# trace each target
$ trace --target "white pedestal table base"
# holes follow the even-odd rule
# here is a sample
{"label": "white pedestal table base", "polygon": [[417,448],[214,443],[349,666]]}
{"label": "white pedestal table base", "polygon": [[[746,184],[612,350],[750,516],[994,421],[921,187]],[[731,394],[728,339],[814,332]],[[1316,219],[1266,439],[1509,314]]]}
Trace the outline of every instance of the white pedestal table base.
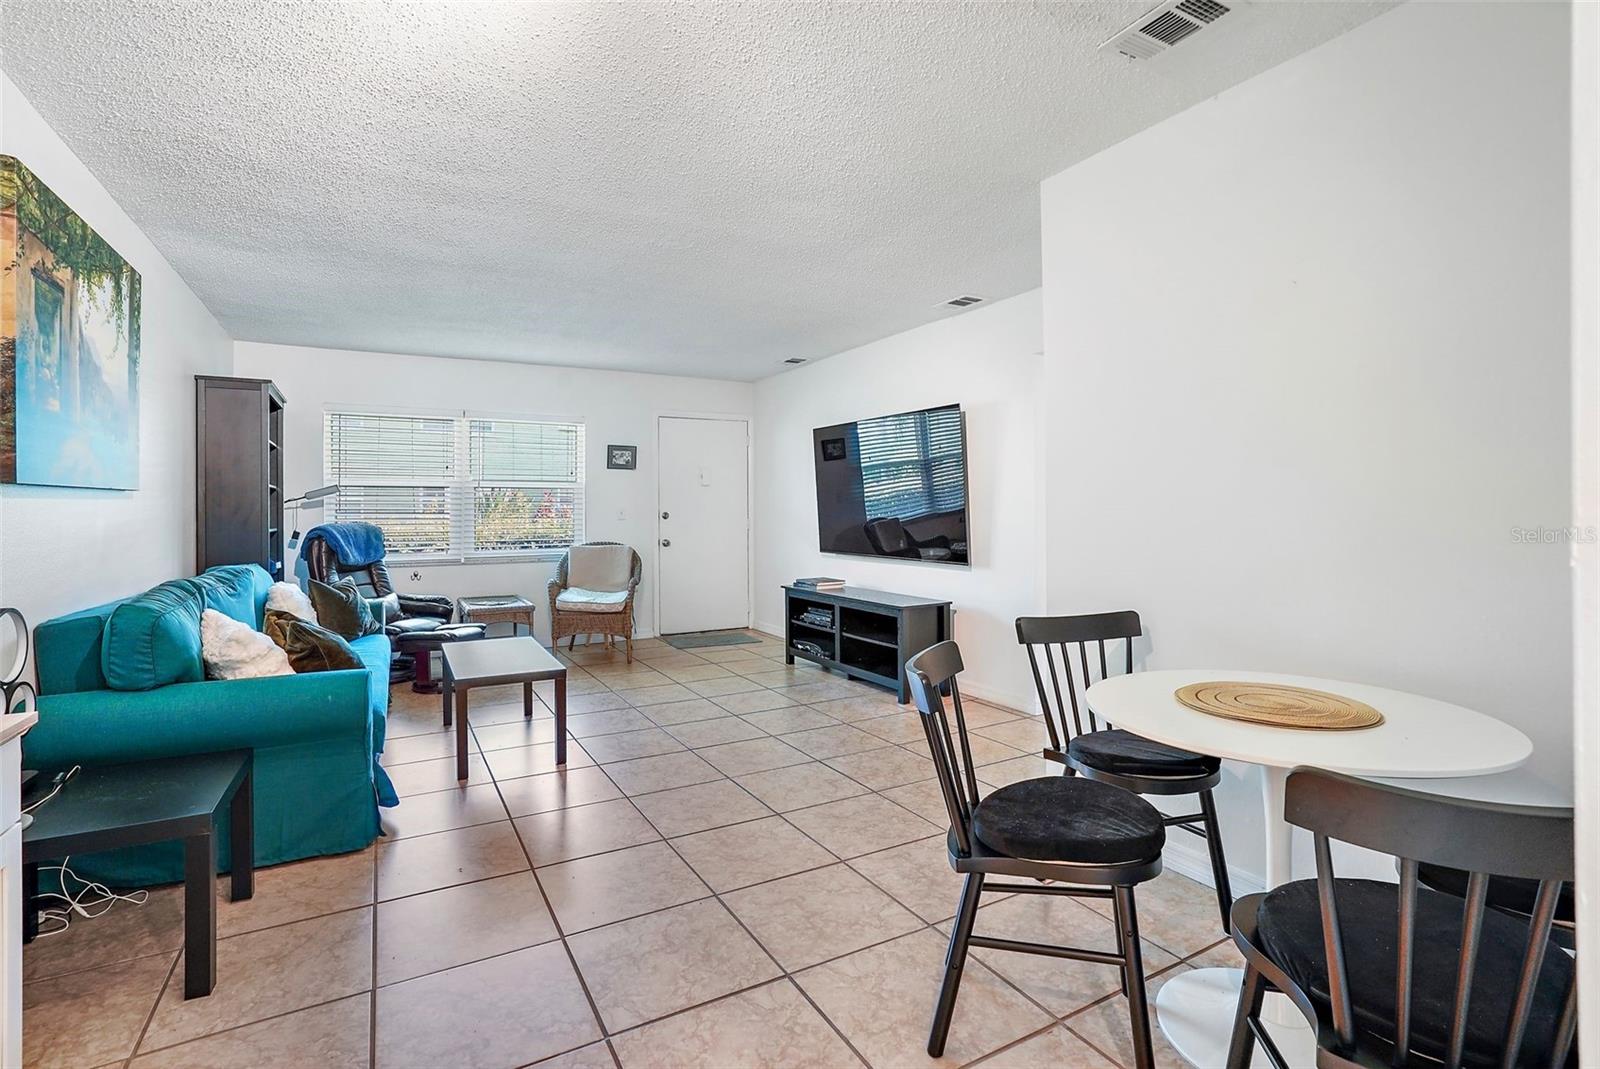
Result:
{"label": "white pedestal table base", "polygon": [[[1204,968],[1185,972],[1166,981],[1156,995],[1156,1016],[1162,1032],[1175,1051],[1196,1069],[1224,1069],[1244,971],[1233,968]],[[1265,998],[1261,1018],[1290,1069],[1312,1069],[1315,1065],[1315,1039],[1301,1014],[1285,996],[1271,992]],[[1258,1047],[1251,1065],[1263,1068],[1271,1065]]]}

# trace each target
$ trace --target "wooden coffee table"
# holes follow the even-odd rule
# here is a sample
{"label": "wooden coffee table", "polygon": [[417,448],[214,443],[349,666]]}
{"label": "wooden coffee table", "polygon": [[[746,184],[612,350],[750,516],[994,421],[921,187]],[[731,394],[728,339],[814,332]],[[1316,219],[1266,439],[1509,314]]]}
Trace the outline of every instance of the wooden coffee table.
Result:
{"label": "wooden coffee table", "polygon": [[[511,637],[445,645],[442,650],[444,669],[443,694],[443,722],[449,728],[454,717],[457,730],[457,780],[468,780],[468,693],[471,688],[522,682],[525,718],[533,715],[533,682],[553,679],[555,691],[555,764],[566,765],[566,701],[567,667],[532,637]],[[459,716],[455,716],[455,706],[459,700]]]}
{"label": "wooden coffee table", "polygon": [[518,625],[526,625],[529,635],[533,635],[535,605],[532,601],[519,595],[486,595],[459,598],[456,603],[458,616],[463,623],[511,623],[514,635]]}

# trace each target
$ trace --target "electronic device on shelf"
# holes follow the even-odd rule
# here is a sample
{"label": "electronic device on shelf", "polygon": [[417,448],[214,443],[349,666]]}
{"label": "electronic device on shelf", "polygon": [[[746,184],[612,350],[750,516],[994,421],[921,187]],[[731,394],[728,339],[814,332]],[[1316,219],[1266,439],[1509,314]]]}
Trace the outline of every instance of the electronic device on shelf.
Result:
{"label": "electronic device on shelf", "polygon": [[791,642],[791,646],[798,651],[814,657],[825,657],[827,655],[821,646],[813,642],[806,640],[795,640]]}
{"label": "electronic device on shelf", "polygon": [[808,609],[797,618],[798,622],[814,627],[826,629],[832,629],[834,625],[834,617],[832,612],[819,607],[813,607]]}

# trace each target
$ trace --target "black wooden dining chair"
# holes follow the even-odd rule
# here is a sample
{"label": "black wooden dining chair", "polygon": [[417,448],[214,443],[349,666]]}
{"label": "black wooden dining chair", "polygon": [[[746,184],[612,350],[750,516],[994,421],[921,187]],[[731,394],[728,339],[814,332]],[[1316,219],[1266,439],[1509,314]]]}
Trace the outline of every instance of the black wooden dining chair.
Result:
{"label": "black wooden dining chair", "polygon": [[[1048,735],[1042,757],[1065,765],[1068,771],[1145,795],[1198,795],[1199,812],[1163,817],[1167,826],[1179,828],[1203,839],[1208,847],[1223,930],[1227,933],[1232,902],[1231,886],[1212,791],[1220,780],[1220,759],[1169,746],[1115,727],[1088,708],[1079,691],[1111,675],[1109,665],[1115,662],[1115,642],[1123,642],[1122,672],[1134,671],[1133,640],[1142,634],[1140,618],[1134,610],[1090,615],[1018,618],[1015,623],[1019,643],[1026,647]],[[1107,643],[1114,645],[1109,659]]]}
{"label": "black wooden dining chair", "polygon": [[[957,678],[963,667],[958,646],[948,640],[922,651],[906,663],[909,687],[924,730],[950,820],[947,845],[951,868],[965,876],[929,1037],[927,1053],[938,1058],[943,1052],[969,947],[989,948],[1118,966],[1129,1005],[1136,1069],[1152,1069],[1153,1059],[1133,886],[1159,875],[1165,834],[1160,812],[1136,795],[1108,784],[1060,775],[1020,781],[980,798]],[[1111,899],[1117,951],[1110,952],[977,935],[973,930],[981,896],[985,892]],[[986,882],[992,876],[1021,878],[1050,883]],[[942,690],[948,690],[950,709],[948,716]]]}
{"label": "black wooden dining chair", "polygon": [[[1317,876],[1239,900],[1233,914],[1234,940],[1247,962],[1228,1058],[1228,1069],[1245,1069],[1257,1044],[1280,1069],[1285,1063],[1258,1020],[1264,994],[1275,989],[1288,995],[1316,1032],[1320,1069],[1442,1064],[1446,1069],[1566,1066],[1572,1060],[1576,1025],[1575,962],[1551,935],[1563,885],[1574,877],[1572,810],[1518,806],[1431,795],[1303,767],[1288,776],[1285,818],[1313,833]],[[1329,844],[1333,839],[1391,854],[1399,860],[1399,884],[1336,878]],[[1520,917],[1487,905],[1493,875],[1534,880],[1537,886],[1529,913]],[[1451,867],[1468,873],[1464,896],[1441,893],[1418,883],[1422,864]]]}

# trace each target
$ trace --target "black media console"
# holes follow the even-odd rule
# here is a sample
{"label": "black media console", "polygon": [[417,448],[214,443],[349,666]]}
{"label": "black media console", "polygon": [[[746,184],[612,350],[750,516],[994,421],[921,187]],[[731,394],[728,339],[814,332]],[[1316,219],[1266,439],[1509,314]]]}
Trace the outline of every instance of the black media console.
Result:
{"label": "black media console", "polygon": [[[906,660],[930,646],[953,637],[953,609],[950,602],[847,586],[841,590],[821,591],[785,585],[786,637],[786,663],[793,664],[796,657],[895,691],[901,704],[910,700],[904,670]],[[808,610],[824,612],[832,623],[826,626],[801,620]],[[798,642],[817,647],[822,653],[814,653]]]}

